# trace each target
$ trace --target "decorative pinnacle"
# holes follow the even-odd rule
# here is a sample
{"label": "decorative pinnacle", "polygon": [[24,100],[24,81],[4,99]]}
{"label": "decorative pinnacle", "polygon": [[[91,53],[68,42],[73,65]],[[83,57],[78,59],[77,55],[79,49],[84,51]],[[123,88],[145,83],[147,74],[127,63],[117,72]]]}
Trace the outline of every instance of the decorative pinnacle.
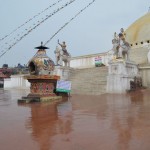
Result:
{"label": "decorative pinnacle", "polygon": [[43,42],[41,42],[41,45],[37,47],[34,48],[37,49],[41,49],[39,50],[50,49],[48,47],[44,46],[43,47]]}

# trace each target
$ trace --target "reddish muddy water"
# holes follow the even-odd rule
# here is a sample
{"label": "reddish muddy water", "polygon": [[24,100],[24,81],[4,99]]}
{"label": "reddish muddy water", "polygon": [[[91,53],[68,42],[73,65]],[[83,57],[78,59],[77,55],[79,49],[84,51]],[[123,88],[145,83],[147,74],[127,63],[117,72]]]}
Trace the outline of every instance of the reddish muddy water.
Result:
{"label": "reddish muddy water", "polygon": [[89,96],[73,95],[69,100],[64,100],[60,103],[54,104],[46,103],[18,104],[17,99],[27,95],[28,91],[14,90],[0,90],[0,150],[150,150],[150,90],[144,90],[126,94],[106,94],[99,96]]}

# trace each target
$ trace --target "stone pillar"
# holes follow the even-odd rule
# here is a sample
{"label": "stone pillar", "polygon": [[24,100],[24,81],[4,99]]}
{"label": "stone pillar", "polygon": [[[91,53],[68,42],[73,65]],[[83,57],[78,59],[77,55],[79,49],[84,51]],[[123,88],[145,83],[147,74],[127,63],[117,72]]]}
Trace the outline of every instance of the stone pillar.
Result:
{"label": "stone pillar", "polygon": [[109,64],[109,71],[107,79],[107,92],[110,93],[124,93],[128,90],[130,90],[130,81],[134,81],[134,77],[137,76],[135,77],[139,76],[138,69],[137,65],[134,62],[130,61],[126,61],[121,59],[117,59],[119,60],[111,61]]}
{"label": "stone pillar", "polygon": [[72,68],[70,67],[59,66],[55,66],[54,74],[60,76],[60,79],[63,80],[69,80],[70,76],[71,76]]}
{"label": "stone pillar", "polygon": [[148,63],[150,64],[150,49],[149,47],[149,51],[147,55],[148,59]]}

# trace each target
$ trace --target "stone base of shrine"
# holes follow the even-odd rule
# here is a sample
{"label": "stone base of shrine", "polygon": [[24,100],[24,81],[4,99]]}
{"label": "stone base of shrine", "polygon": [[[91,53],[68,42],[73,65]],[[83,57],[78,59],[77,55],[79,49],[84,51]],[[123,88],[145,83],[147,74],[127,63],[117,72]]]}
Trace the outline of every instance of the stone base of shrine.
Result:
{"label": "stone base of shrine", "polygon": [[63,98],[61,96],[57,96],[55,92],[56,90],[56,88],[57,80],[61,78],[60,77],[56,75],[39,75],[37,76],[31,75],[27,76],[24,77],[29,81],[27,82],[31,83],[30,89],[30,93],[25,97],[23,97],[17,101],[20,102],[27,103],[34,102],[48,102],[59,101]]}
{"label": "stone base of shrine", "polygon": [[23,97],[20,99],[18,99],[18,103],[25,103],[40,102],[58,102],[62,100],[62,96],[26,96],[28,97]]}

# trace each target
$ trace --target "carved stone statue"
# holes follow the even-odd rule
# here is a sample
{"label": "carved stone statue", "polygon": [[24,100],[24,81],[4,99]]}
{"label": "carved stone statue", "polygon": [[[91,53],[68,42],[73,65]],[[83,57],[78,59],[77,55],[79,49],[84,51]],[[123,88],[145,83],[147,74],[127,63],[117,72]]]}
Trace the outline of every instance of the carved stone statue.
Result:
{"label": "carved stone statue", "polygon": [[69,56],[69,54],[66,48],[67,47],[65,41],[61,44],[60,45],[59,41],[58,39],[58,43],[61,47],[63,52],[63,55]]}
{"label": "carved stone statue", "polygon": [[123,36],[125,38],[126,38],[126,34],[123,28],[122,29],[121,27],[120,32]]}
{"label": "carved stone statue", "polygon": [[116,32],[114,34],[114,39],[118,40],[118,36]]}
{"label": "carved stone statue", "polygon": [[112,41],[113,46],[112,51],[113,49],[113,56],[116,58],[120,57],[119,56],[119,39],[115,39],[115,37]]}
{"label": "carved stone statue", "polygon": [[130,45],[125,39],[125,35],[122,33],[120,33],[119,36],[119,57],[120,57],[126,60],[129,60],[129,55]]}
{"label": "carved stone statue", "polygon": [[56,65],[60,65],[63,66],[63,61],[65,65],[66,68],[67,66],[70,67],[70,60],[71,56],[68,52],[66,48],[67,47],[64,41],[61,45],[59,42],[59,41],[58,39],[58,43],[61,47],[61,48],[60,50],[58,46],[57,46],[55,51],[54,51],[56,58]]}
{"label": "carved stone statue", "polygon": [[112,49],[114,53],[113,52],[114,57],[118,58],[122,58],[126,60],[129,60],[129,55],[130,45],[125,39],[125,33],[123,28],[122,27],[120,31],[121,31],[117,37],[116,31],[114,34],[114,39],[112,41],[113,47]]}
{"label": "carved stone statue", "polygon": [[56,65],[57,65],[61,64],[60,60],[61,62],[60,57],[60,49],[57,45],[56,48],[55,52],[54,50],[56,61]]}

